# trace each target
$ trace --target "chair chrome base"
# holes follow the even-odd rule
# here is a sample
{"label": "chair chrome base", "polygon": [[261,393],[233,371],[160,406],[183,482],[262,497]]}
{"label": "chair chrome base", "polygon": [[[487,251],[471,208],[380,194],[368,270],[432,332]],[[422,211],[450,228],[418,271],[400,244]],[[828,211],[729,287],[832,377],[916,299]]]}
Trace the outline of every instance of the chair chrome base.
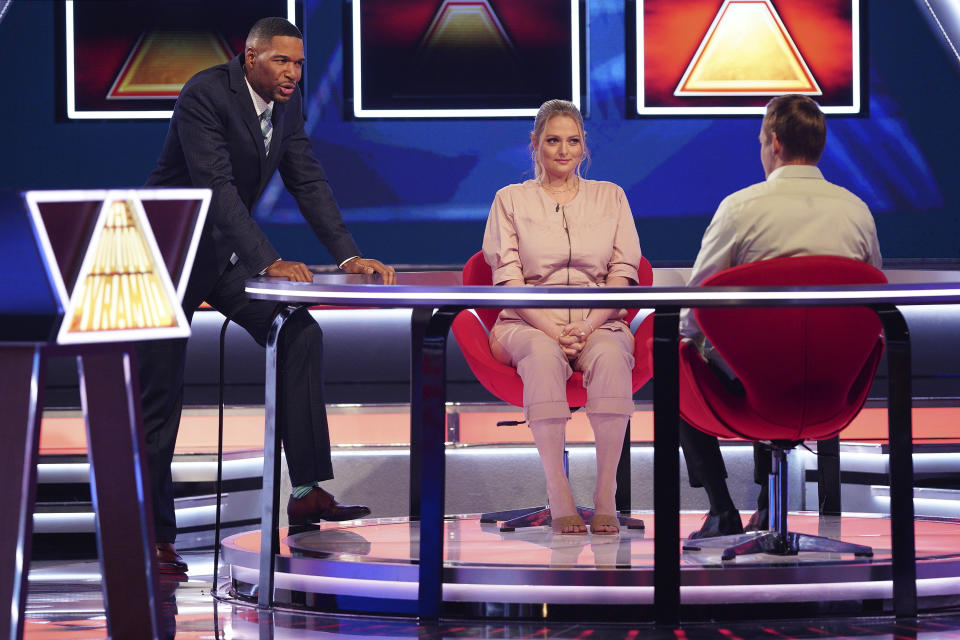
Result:
{"label": "chair chrome base", "polygon": [[[487,513],[482,514],[480,523],[499,523],[499,531],[504,532],[509,532],[519,528],[542,526],[551,526],[551,513],[549,507],[533,508]],[[621,527],[632,529],[645,529],[644,522],[640,519],[621,514],[618,518]],[[577,506],[577,510],[586,525],[591,523],[595,509]]]}
{"label": "chair chrome base", "polygon": [[830,538],[787,531],[784,535],[777,531],[762,531],[741,534],[690,540],[684,542],[683,551],[701,551],[722,549],[721,559],[725,561],[734,559],[736,556],[763,553],[775,555],[795,555],[799,552],[848,553],[861,557],[873,557],[872,547],[840,541]]}
{"label": "chair chrome base", "polygon": [[[480,524],[486,524],[510,521],[543,511],[549,512],[549,508],[545,505],[542,506],[482,513],[480,517]],[[529,526],[540,526],[538,525],[526,525]]]}
{"label": "chair chrome base", "polygon": [[785,481],[787,474],[787,452],[795,443],[770,442],[772,458],[772,471],[769,478],[769,512],[771,530],[690,540],[683,543],[683,551],[722,550],[721,559],[726,562],[740,555],[763,553],[786,556],[796,555],[800,552],[847,553],[863,557],[873,557],[872,547],[845,542],[830,538],[792,532],[787,529],[787,485]]}

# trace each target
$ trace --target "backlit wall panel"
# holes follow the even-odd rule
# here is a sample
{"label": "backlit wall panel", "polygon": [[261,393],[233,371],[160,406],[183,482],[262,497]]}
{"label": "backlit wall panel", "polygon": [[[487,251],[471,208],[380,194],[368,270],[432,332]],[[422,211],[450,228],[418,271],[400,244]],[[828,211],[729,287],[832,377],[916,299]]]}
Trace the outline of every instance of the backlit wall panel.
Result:
{"label": "backlit wall panel", "polygon": [[710,115],[759,114],[771,96],[794,92],[812,96],[827,113],[858,114],[861,110],[860,0],[641,0],[636,5],[636,113],[644,115]]}
{"label": "backlit wall panel", "polygon": [[501,117],[534,115],[542,102],[557,97],[580,103],[581,89],[581,55],[579,1],[575,0],[407,0],[356,0],[351,3],[352,89],[349,95],[353,117],[401,118],[406,117]]}
{"label": "backlit wall panel", "polygon": [[182,85],[198,71],[228,61],[243,50],[246,34],[257,19],[270,16],[282,16],[296,23],[296,0],[165,0],[161,2],[147,2],[140,0],[66,0],[65,5],[65,59],[62,79],[65,85],[67,119],[114,119],[169,118]]}

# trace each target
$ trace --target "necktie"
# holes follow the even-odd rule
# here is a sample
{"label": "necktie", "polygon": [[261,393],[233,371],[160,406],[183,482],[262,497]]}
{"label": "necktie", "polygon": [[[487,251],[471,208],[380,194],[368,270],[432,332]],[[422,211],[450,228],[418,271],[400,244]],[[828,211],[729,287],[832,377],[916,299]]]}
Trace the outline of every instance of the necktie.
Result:
{"label": "necktie", "polygon": [[272,106],[268,105],[264,111],[260,114],[260,126],[263,137],[266,152],[269,153],[271,137],[273,128],[271,120],[272,112]]}

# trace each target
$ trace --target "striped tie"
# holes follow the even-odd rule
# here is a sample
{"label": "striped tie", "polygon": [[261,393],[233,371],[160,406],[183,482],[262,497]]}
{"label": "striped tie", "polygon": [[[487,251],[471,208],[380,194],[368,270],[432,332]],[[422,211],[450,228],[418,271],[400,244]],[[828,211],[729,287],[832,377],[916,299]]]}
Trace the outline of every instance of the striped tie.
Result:
{"label": "striped tie", "polygon": [[272,106],[268,105],[264,111],[260,115],[260,126],[264,141],[266,152],[269,153],[273,127],[271,122],[272,110]]}

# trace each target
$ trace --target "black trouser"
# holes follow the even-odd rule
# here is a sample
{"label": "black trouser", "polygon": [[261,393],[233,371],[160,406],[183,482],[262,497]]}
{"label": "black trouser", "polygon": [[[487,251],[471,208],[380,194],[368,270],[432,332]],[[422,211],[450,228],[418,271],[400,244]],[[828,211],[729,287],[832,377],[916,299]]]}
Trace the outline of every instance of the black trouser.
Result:
{"label": "black trouser", "polygon": [[[322,369],[323,359],[322,332],[307,310],[301,309],[292,315],[284,325],[279,345],[283,358],[278,375],[282,396],[278,398],[277,428],[281,435],[292,486],[333,478],[327,420],[324,402]],[[186,361],[186,340],[171,340],[143,341],[137,347],[142,396],[143,417],[156,537],[157,542],[173,542],[177,534],[171,466],[181,416],[184,373]],[[184,309],[188,319],[203,300],[241,326],[263,347],[278,306],[272,302],[249,300],[244,291],[244,284],[251,274],[238,265],[229,267],[216,279],[193,275],[184,299]]]}

